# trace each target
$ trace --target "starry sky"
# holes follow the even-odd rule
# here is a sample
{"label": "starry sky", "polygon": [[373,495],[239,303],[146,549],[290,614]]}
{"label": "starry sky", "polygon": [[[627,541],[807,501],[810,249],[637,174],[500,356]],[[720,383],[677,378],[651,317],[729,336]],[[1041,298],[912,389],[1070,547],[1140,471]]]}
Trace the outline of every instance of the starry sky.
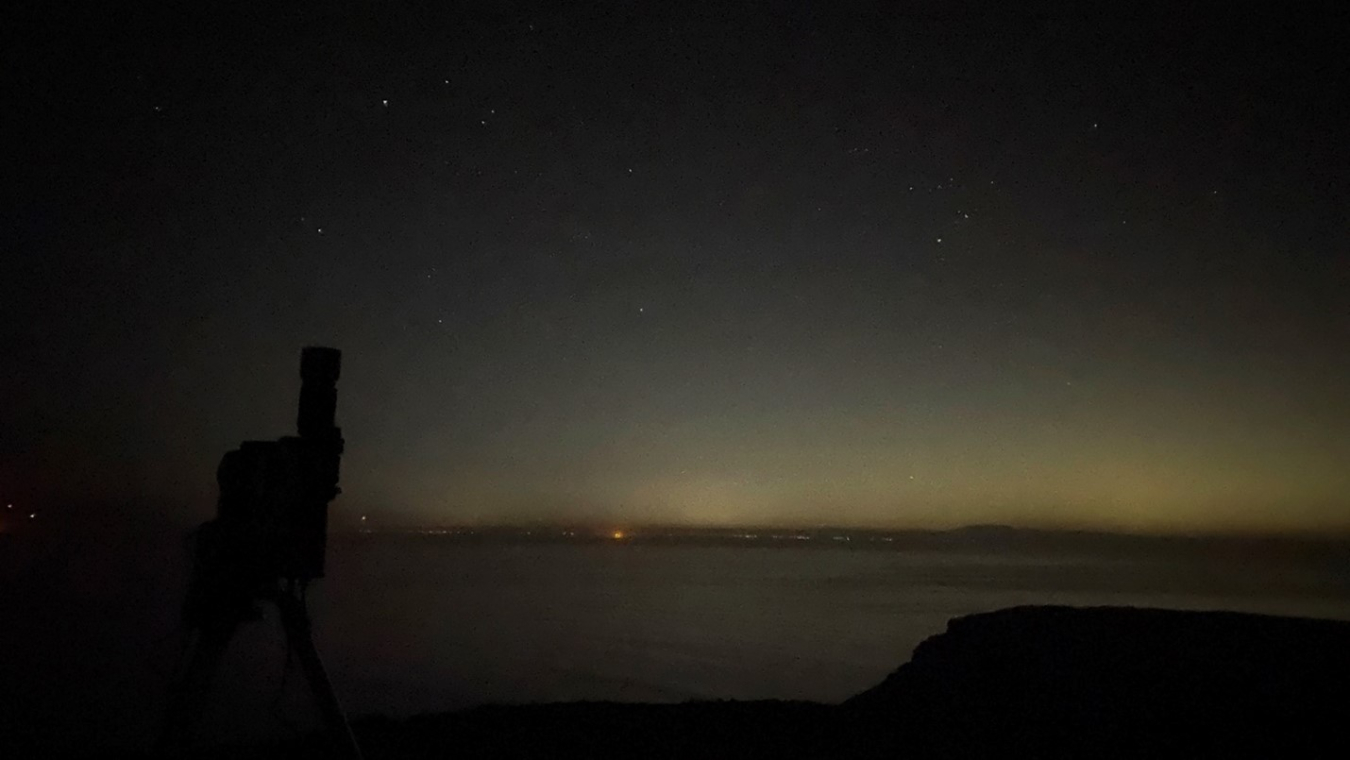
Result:
{"label": "starry sky", "polygon": [[20,128],[6,150],[0,337],[0,497],[69,510],[150,511],[187,522],[211,515],[218,457],[241,440],[291,433],[301,345],[331,344],[345,351],[338,419],[349,441],[337,522],[365,513],[381,524],[558,521],[709,524],[770,523],[943,527],[979,522],[1146,531],[1350,529],[1350,210],[1343,10],[1294,17],[1286,4],[1235,4],[1208,15],[1149,3],[1100,12],[1091,4],[600,2],[227,4],[220,9],[21,4],[4,19],[8,122]]}

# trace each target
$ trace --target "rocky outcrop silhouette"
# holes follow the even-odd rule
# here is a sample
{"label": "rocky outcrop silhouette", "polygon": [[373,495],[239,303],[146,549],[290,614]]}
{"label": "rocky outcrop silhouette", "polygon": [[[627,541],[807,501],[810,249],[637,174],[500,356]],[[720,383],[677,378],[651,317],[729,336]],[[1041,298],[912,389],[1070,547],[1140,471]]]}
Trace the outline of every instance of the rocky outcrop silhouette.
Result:
{"label": "rocky outcrop silhouette", "polygon": [[922,642],[908,662],[877,685],[841,705],[858,756],[884,756],[900,752],[922,756],[985,755],[1087,757],[1213,756],[1226,753],[1313,756],[1350,738],[1350,623],[1232,613],[1121,608],[1021,607],[953,619],[944,633]]}

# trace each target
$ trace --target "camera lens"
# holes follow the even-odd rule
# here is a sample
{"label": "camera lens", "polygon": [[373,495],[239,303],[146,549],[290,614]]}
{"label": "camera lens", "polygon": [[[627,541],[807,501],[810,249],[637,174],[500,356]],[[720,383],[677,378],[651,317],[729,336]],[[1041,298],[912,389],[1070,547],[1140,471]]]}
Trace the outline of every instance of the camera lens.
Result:
{"label": "camera lens", "polygon": [[338,349],[327,347],[312,346],[303,348],[301,359],[301,377],[305,382],[334,383],[339,379],[341,363],[341,353]]}

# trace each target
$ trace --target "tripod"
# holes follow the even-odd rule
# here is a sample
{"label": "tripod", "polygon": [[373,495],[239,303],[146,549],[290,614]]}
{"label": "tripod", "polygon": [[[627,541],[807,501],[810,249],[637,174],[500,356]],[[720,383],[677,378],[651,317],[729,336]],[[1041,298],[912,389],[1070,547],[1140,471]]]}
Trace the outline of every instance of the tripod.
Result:
{"label": "tripod", "polygon": [[[198,627],[190,658],[174,683],[165,726],[154,753],[160,757],[175,757],[190,754],[190,740],[200,724],[208,702],[211,685],[237,627],[243,620],[235,618],[205,621]],[[302,590],[298,591],[293,583],[278,589],[270,600],[276,605],[285,634],[289,654],[296,657],[321,714],[325,727],[331,756],[360,760],[361,752],[322,663],[312,637],[311,625]]]}
{"label": "tripod", "polygon": [[260,617],[259,602],[275,603],[286,635],[288,655],[296,655],[327,726],[333,756],[360,759],[359,750],[313,642],[304,594],[308,581],[323,577],[329,502],[341,492],[337,485],[344,442],[334,419],[341,354],[334,348],[307,347],[301,352],[301,385],[296,434],[273,441],[247,441],[224,455],[217,470],[219,493],[216,519],[204,523],[194,536],[194,565],[183,614],[184,622],[197,634],[189,661],[175,679],[165,725],[156,748],[160,756],[184,754],[205,710],[211,684],[237,626]]}

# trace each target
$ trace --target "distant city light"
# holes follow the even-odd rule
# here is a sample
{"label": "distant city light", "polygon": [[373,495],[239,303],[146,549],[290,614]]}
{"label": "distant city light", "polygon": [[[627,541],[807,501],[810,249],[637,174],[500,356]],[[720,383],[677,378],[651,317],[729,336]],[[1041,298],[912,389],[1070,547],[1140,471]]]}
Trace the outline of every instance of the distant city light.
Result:
{"label": "distant city light", "polygon": [[612,534],[612,539],[619,540],[624,539],[625,535],[623,531],[614,531]]}

